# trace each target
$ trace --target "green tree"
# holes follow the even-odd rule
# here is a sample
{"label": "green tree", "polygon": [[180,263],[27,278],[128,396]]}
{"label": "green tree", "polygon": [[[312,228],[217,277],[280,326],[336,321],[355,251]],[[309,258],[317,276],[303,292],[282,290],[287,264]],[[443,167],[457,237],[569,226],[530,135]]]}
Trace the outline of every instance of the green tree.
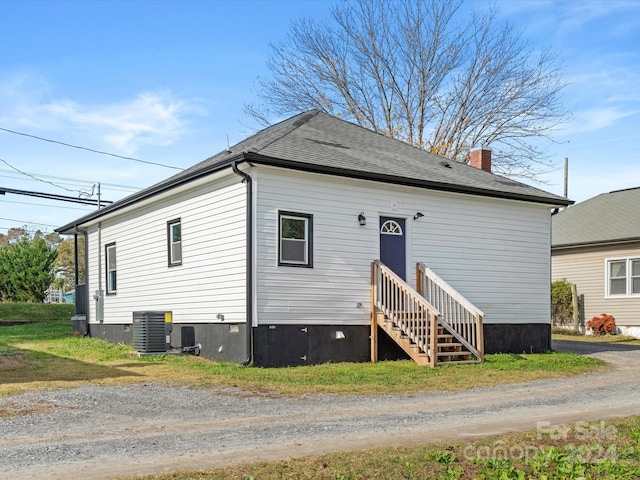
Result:
{"label": "green tree", "polygon": [[[73,237],[68,237],[58,243],[57,248],[57,256],[55,264],[55,268],[56,274],[62,278],[65,292],[71,290],[75,287],[75,264],[74,241]],[[80,270],[80,282],[83,283],[84,273],[84,237],[79,235],[78,242],[78,267]]]}
{"label": "green tree", "polygon": [[22,227],[14,227],[9,229],[6,235],[4,234],[0,234],[0,247],[9,244],[14,243],[18,241],[22,238],[29,238],[29,234],[26,225]]}
{"label": "green tree", "polygon": [[57,251],[46,242],[42,237],[31,240],[25,235],[17,241],[0,247],[0,295],[4,301],[40,302],[44,300],[46,291],[55,278],[54,267]]}

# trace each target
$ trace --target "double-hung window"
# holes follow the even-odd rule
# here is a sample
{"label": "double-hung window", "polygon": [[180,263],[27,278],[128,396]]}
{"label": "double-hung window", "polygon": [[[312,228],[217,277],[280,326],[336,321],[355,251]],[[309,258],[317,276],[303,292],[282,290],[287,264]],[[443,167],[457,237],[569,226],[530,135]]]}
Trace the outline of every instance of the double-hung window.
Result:
{"label": "double-hung window", "polygon": [[181,233],[181,219],[175,219],[167,222],[168,253],[168,266],[182,265],[182,256]]}
{"label": "double-hung window", "polygon": [[112,243],[105,246],[105,253],[106,275],[107,275],[106,282],[106,294],[115,294],[117,290],[117,274],[116,251],[116,243]]}
{"label": "double-hung window", "polygon": [[278,240],[279,245],[278,260],[279,265],[306,267],[312,267],[312,243],[313,231],[312,227],[313,219],[313,215],[291,212],[279,211],[278,217],[279,221]]}
{"label": "double-hung window", "polygon": [[631,296],[640,295],[640,258],[618,258],[616,259],[610,259],[606,260],[606,269],[607,291],[606,293],[608,297],[627,296]]}

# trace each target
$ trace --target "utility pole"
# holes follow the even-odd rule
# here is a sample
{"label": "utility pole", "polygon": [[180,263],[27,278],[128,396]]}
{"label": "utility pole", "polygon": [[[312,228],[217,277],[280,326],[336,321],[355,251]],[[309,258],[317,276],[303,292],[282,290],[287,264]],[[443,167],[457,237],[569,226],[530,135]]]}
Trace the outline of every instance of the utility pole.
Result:
{"label": "utility pole", "polygon": [[568,164],[569,160],[568,157],[565,157],[564,168],[564,198],[568,200]]}

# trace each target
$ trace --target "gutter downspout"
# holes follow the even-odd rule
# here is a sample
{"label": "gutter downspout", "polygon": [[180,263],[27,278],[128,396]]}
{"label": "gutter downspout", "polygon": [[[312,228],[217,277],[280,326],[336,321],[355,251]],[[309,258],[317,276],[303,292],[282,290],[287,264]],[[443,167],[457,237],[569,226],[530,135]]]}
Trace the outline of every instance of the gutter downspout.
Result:
{"label": "gutter downspout", "polygon": [[235,174],[243,178],[243,183],[247,183],[246,226],[247,237],[246,244],[246,340],[246,348],[247,356],[246,360],[242,362],[242,366],[247,366],[252,362],[253,342],[252,328],[253,318],[253,225],[253,196],[252,179],[250,175],[238,169],[239,160],[236,160],[231,163],[231,168]]}

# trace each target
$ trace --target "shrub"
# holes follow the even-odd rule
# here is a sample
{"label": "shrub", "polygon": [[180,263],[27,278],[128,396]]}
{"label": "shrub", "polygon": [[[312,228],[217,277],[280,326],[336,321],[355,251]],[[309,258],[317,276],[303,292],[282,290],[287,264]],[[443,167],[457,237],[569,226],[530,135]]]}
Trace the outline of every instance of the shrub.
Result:
{"label": "shrub", "polygon": [[617,329],[614,317],[605,313],[604,313],[599,316],[594,317],[586,324],[587,328],[591,330],[594,335],[601,336],[607,334],[615,334]]}
{"label": "shrub", "polygon": [[566,278],[552,282],[551,289],[552,322],[553,325],[572,325],[573,312],[572,295],[572,288],[570,283],[569,283]]}

